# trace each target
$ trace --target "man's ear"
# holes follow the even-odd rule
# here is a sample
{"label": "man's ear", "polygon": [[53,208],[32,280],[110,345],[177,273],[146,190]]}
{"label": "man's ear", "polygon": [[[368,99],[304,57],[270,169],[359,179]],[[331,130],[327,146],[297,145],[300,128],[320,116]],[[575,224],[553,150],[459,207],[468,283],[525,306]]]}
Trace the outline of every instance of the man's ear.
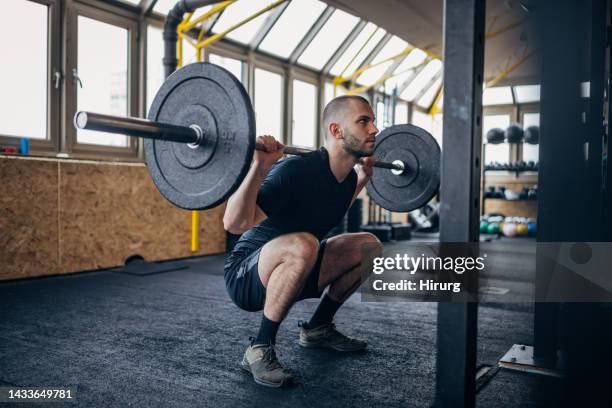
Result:
{"label": "man's ear", "polygon": [[343,132],[341,127],[340,124],[332,122],[331,124],[330,122],[328,129],[329,129],[329,133],[336,139],[342,139],[343,137]]}

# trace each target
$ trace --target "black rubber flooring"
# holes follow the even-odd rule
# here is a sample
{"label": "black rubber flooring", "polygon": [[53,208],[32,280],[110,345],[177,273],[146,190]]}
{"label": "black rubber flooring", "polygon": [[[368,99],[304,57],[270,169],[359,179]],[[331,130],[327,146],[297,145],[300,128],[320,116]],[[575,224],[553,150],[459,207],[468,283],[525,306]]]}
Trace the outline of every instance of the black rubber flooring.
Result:
{"label": "black rubber flooring", "polygon": [[[258,386],[238,367],[249,337],[255,334],[261,314],[242,311],[232,304],[226,293],[222,275],[222,255],[177,261],[177,265],[189,265],[187,269],[141,276],[105,271],[11,282],[0,284],[0,386],[76,386],[78,406],[250,407],[255,406],[282,407],[428,407],[433,403],[435,368],[436,303],[362,303],[358,295],[352,296],[337,314],[336,323],[341,330],[369,340],[370,346],[367,352],[353,355],[299,348],[297,320],[307,320],[318,302],[314,299],[296,304],[282,325],[277,339],[281,361],[299,375],[302,384],[289,389],[271,389]],[[493,365],[515,343],[532,344],[533,309],[530,304],[483,304],[479,309],[478,364]],[[554,406],[559,384],[554,380],[501,370],[478,395],[478,407],[519,407]]]}

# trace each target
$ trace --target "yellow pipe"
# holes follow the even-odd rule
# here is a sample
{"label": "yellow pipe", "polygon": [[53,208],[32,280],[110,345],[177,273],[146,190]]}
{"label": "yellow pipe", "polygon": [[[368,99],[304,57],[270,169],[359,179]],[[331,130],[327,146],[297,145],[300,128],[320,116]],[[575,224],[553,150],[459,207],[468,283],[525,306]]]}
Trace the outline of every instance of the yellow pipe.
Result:
{"label": "yellow pipe", "polygon": [[433,103],[429,111],[430,116],[435,116],[435,114],[439,113],[442,109],[438,108],[438,104],[443,94],[443,86],[441,86],[437,93]]}
{"label": "yellow pipe", "polygon": [[191,212],[192,218],[191,216],[192,221],[191,230],[192,230],[191,239],[191,252],[195,252],[198,250],[199,244],[199,212],[197,211],[193,211]]}
{"label": "yellow pipe", "polygon": [[[199,211],[191,211],[191,252],[197,252],[199,245]],[[192,44],[189,38],[183,35],[181,28],[182,22],[177,29],[178,38],[177,43],[177,60],[178,58],[177,68],[181,68],[183,65],[183,41],[184,37],[190,44]],[[184,22],[188,21],[192,14],[193,13],[189,13],[185,18]]]}
{"label": "yellow pipe", "polygon": [[180,31],[180,32],[185,31],[183,28],[186,24],[188,24],[193,14],[193,12],[189,12],[191,13],[187,13],[183,20],[179,24],[177,27],[177,32]]}
{"label": "yellow pipe", "polygon": [[524,19],[519,21],[502,28],[495,31],[488,32],[484,38],[489,39],[501,34],[523,24],[528,20]]}
{"label": "yellow pipe", "polygon": [[356,78],[364,72],[370,69],[385,63],[391,61],[395,60],[410,53],[416,47],[408,46],[406,49],[399,53],[385,59],[376,63],[367,65],[357,70],[352,74],[348,76],[343,78],[343,82]]}
{"label": "yellow pipe", "polygon": [[212,8],[195,19],[187,23],[182,27],[182,31],[189,31],[200,23],[214,15],[222,11],[237,0],[228,0],[216,4]]}
{"label": "yellow pipe", "polygon": [[492,87],[509,74],[515,69],[525,62],[529,58],[534,55],[535,51],[532,51],[527,55],[522,58],[516,63],[510,67],[505,70],[500,74],[498,76],[491,80],[486,83],[486,87]]}
{"label": "yellow pipe", "polygon": [[424,61],[418,64],[413,67],[408,68],[396,73],[393,73],[388,75],[384,75],[380,78],[374,83],[370,85],[366,85],[356,88],[350,89],[347,94],[351,95],[360,93],[365,91],[384,82],[389,79],[402,74],[406,72],[414,70],[421,66],[426,65],[431,59],[427,57]]}
{"label": "yellow pipe", "polygon": [[356,58],[361,52],[373,37],[378,31],[380,29],[378,26],[366,40],[364,43],[354,55],[344,68],[338,76],[342,76],[348,68],[354,61]]}
{"label": "yellow pipe", "polygon": [[202,48],[208,45],[225,37],[229,33],[256,18],[262,14],[289,0],[278,0],[243,20],[232,26],[220,33],[215,34],[207,39],[199,43],[198,46]]}

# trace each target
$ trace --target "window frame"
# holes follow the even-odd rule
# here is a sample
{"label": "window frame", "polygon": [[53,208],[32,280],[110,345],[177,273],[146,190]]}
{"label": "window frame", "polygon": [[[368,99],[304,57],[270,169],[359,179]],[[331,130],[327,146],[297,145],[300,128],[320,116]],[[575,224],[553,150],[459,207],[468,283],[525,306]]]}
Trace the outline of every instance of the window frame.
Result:
{"label": "window frame", "polygon": [[287,105],[290,105],[288,109],[288,127],[289,131],[287,136],[288,144],[293,145],[293,87],[295,79],[309,84],[315,86],[315,97],[313,102],[315,110],[315,120],[314,149],[318,149],[321,145],[321,132],[320,128],[321,116],[320,102],[321,98],[321,90],[319,80],[293,69],[292,74],[288,80],[290,89],[291,98],[286,100],[288,101]]}
{"label": "window frame", "polygon": [[280,105],[281,107],[280,118],[282,135],[272,135],[278,140],[285,144],[290,144],[286,141],[290,140],[290,123],[288,123],[287,118],[291,111],[291,107],[292,95],[287,90],[291,88],[288,84],[290,83],[291,79],[286,70],[282,66],[258,59],[252,58],[247,69],[249,72],[248,76],[249,80],[249,87],[247,88],[253,104],[253,108],[255,111],[256,93],[257,91],[255,87],[255,73],[256,69],[260,69],[280,75],[281,79],[281,101]]}
{"label": "window frame", "polygon": [[128,79],[127,99],[128,109],[127,115],[137,117],[140,109],[140,95],[139,82],[140,62],[139,39],[140,35],[138,19],[129,17],[81,3],[67,3],[65,16],[66,38],[66,48],[71,51],[65,53],[64,87],[65,91],[63,137],[61,153],[67,153],[70,157],[136,161],[141,161],[139,153],[141,141],[137,138],[128,136],[128,147],[122,147],[86,144],[77,142],[77,132],[72,124],[72,120],[77,108],[77,86],[72,77],[72,68],[77,68],[78,54],[78,17],[81,16],[126,29],[128,36],[128,57],[127,61]]}
{"label": "window frame", "polygon": [[[43,156],[54,155],[59,151],[60,143],[60,123],[61,99],[63,78],[65,74],[61,62],[61,7],[60,0],[25,0],[35,3],[43,5],[48,7],[47,46],[47,95],[46,99],[47,107],[46,112],[47,116],[45,125],[46,131],[46,139],[28,138],[30,149],[30,155],[38,155]],[[4,145],[10,145],[19,146],[19,140],[26,136],[4,134],[0,134],[0,143]],[[54,81],[54,72],[58,72],[62,77],[59,83],[59,88],[55,90]]]}

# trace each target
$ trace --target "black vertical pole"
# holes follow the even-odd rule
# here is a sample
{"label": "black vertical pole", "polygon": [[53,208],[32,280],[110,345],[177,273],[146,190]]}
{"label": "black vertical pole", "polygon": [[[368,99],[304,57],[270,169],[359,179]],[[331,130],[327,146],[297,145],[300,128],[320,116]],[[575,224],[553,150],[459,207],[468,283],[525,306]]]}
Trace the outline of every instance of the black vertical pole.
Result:
{"label": "black vertical pole", "polygon": [[[538,196],[538,242],[579,241],[577,217],[567,217],[576,211],[575,203],[581,167],[583,146],[582,138],[583,134],[580,92],[583,79],[584,60],[581,52],[584,34],[577,23],[579,19],[575,9],[582,6],[570,0],[562,0],[558,2],[538,2],[537,14],[539,47],[541,54],[541,99]],[[557,360],[558,303],[536,303],[534,312],[534,357],[538,364],[553,366]],[[553,273],[544,260],[536,257],[536,298],[545,298]],[[565,31],[557,28],[566,27]]]}
{"label": "black vertical pole", "polygon": [[[444,103],[441,186],[440,242],[477,242],[479,237],[478,227],[481,162],[482,85],[483,81],[484,47],[485,0],[444,0]],[[435,405],[442,407],[475,407],[476,348],[477,334],[477,303],[453,303],[441,302],[438,307],[437,330],[436,393]]]}
{"label": "black vertical pole", "polygon": [[[612,39],[609,34],[607,35],[607,61],[606,68],[608,81],[606,85],[607,89],[607,130],[604,141],[605,150],[603,154],[604,158],[603,173],[603,181],[604,195],[602,205],[604,211],[602,223],[604,227],[602,241],[612,241],[612,211],[609,210],[612,206],[612,168],[609,163],[609,156],[610,150],[609,143],[612,132],[612,97],[610,97],[612,90]],[[612,24],[612,2],[609,0],[607,2],[607,33],[609,33],[609,28]]]}

